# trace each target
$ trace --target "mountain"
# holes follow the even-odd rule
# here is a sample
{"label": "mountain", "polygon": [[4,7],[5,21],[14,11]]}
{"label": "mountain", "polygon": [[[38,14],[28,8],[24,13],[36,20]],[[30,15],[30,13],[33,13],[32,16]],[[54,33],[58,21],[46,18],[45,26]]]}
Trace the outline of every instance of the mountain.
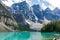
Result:
{"label": "mountain", "polygon": [[[24,18],[27,18],[28,14],[27,14],[29,12],[27,11],[28,9],[27,4],[24,0],[24,2],[18,3],[12,5],[13,11],[13,16],[17,21],[18,23],[22,25],[22,24],[24,25],[28,24],[26,23]],[[26,14],[25,11],[26,12],[27,12]]]}
{"label": "mountain", "polygon": [[[51,10],[48,8],[46,8],[44,12],[44,15],[46,19],[51,21],[58,20],[59,20],[60,17],[57,15],[54,14],[59,12],[55,12]],[[56,8],[55,10],[57,10]]]}
{"label": "mountain", "polygon": [[[50,22],[51,21],[60,20],[60,15],[59,17],[60,13],[60,9],[56,8],[53,10],[52,10],[49,8],[48,7],[44,10],[42,10],[41,6],[38,5],[40,4],[35,4],[30,7],[28,3],[25,1],[17,3],[16,3],[11,6],[12,7],[7,7],[8,11],[10,11],[15,20],[20,24],[26,26],[24,28],[36,30],[40,30],[44,24],[46,24]],[[28,25],[29,25],[29,26],[28,27]]]}
{"label": "mountain", "polygon": [[59,16],[60,14],[60,9],[57,8],[57,7],[52,11],[56,14],[55,15]]}
{"label": "mountain", "polygon": [[18,24],[17,23],[13,17],[8,10],[7,10],[5,5],[1,3],[0,4],[0,32],[4,32],[5,30],[5,32],[14,31],[18,31],[18,30],[17,27],[18,29]]}
{"label": "mountain", "polygon": [[42,10],[39,5],[34,5],[32,6],[33,10],[33,11],[35,15],[38,19],[37,22],[42,23],[44,22],[40,20],[44,20],[44,18]]}
{"label": "mountain", "polygon": [[[39,18],[39,16],[41,16],[41,20],[44,19],[42,18],[43,15],[42,15],[42,12],[39,9],[38,10],[36,6],[39,6],[39,5],[36,5],[36,6],[35,5],[31,7],[29,7],[29,5],[26,3],[26,1],[23,1],[23,2],[17,3],[12,5],[12,9],[14,10],[12,11],[13,17],[17,20],[17,22],[19,22],[20,24],[26,25],[29,24],[30,26],[34,26],[31,24],[34,23],[34,25],[35,25],[36,22],[42,23]],[[34,8],[34,6],[36,7],[36,9]],[[37,9],[37,11],[35,12],[35,10]],[[39,15],[37,15],[37,12]],[[40,12],[41,12],[41,15]],[[32,28],[30,27],[30,28]],[[16,14],[16,15],[15,15]],[[39,19],[39,20],[38,20]],[[39,25],[39,24],[38,24]]]}
{"label": "mountain", "polygon": [[[32,20],[30,21],[37,22],[35,21],[42,23],[41,20],[43,20],[43,14],[41,10],[40,12],[41,7],[40,9],[39,5],[33,5],[33,6],[29,8],[29,5],[24,1],[20,3],[13,4],[12,7],[14,9],[15,13],[14,14],[22,14],[23,15],[25,19]],[[18,13],[16,13],[16,12],[17,12]]]}

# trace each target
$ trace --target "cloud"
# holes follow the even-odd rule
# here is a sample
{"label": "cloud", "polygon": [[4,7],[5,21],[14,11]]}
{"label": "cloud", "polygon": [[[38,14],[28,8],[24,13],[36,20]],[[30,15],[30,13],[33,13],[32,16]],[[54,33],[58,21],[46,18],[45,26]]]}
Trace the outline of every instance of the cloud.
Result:
{"label": "cloud", "polygon": [[31,1],[30,0],[26,0],[26,2],[30,5],[28,6],[32,6],[31,3]]}
{"label": "cloud", "polygon": [[42,5],[43,9],[47,9],[45,8],[48,7],[52,10],[56,7],[60,8],[60,0],[3,0],[3,3],[8,6],[11,6],[12,4],[20,2],[25,1],[31,6],[35,4],[39,4],[41,8]]}
{"label": "cloud", "polygon": [[21,2],[26,0],[11,0],[14,1],[16,3]]}
{"label": "cloud", "polygon": [[47,7],[48,6],[45,6],[42,2],[42,7],[44,11]]}
{"label": "cloud", "polygon": [[39,5],[42,5],[42,8],[45,9],[48,7],[49,8],[52,10],[53,10],[57,7],[60,8],[60,1],[58,0],[39,0],[41,4]]}
{"label": "cloud", "polygon": [[5,5],[10,6],[11,6],[13,3],[15,3],[10,0],[5,0],[7,1],[2,1]]}
{"label": "cloud", "polygon": [[60,8],[60,0],[45,0],[54,6]]}
{"label": "cloud", "polygon": [[38,4],[38,1],[36,0],[26,0],[27,3],[31,6],[35,4]]}
{"label": "cloud", "polygon": [[3,3],[8,6],[11,6],[12,4],[24,1],[25,0],[2,0]]}

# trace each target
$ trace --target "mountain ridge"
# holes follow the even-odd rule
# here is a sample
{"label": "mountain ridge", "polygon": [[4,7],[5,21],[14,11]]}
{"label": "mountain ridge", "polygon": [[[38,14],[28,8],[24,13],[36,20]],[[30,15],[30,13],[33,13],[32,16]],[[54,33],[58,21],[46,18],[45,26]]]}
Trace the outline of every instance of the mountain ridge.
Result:
{"label": "mountain ridge", "polygon": [[[29,6],[26,5],[30,5],[24,1],[23,2],[18,3],[16,5],[14,4],[11,6],[13,10],[14,9],[15,11],[18,11],[19,13],[18,14],[20,14],[20,12],[19,11],[22,11],[22,14],[24,16],[24,19],[27,19],[25,20],[26,21],[28,22],[29,25],[29,21],[31,21],[35,23],[37,22],[37,23],[44,24],[45,23],[46,24],[46,22],[44,22],[44,20],[47,21],[47,24],[49,21],[60,20],[60,16],[54,14],[58,11],[55,12],[49,8],[47,8],[45,10],[43,10],[40,8],[39,4],[38,5],[34,5],[33,6],[29,8]],[[54,10],[58,10],[58,9],[54,9]],[[27,21],[28,19],[29,21]],[[13,5],[15,5],[13,6]],[[17,7],[17,6],[19,6]],[[50,15],[50,16],[49,15]],[[46,20],[45,20],[46,19]]]}
{"label": "mountain ridge", "polygon": [[[7,7],[8,11],[10,11],[15,20],[20,24],[25,26],[25,28],[26,28],[29,29],[30,28],[31,29],[36,30],[34,29],[39,30],[40,30],[44,24],[46,24],[52,21],[59,20],[60,20],[59,12],[60,14],[59,10],[60,12],[60,9],[56,8],[53,10],[52,11],[49,7],[44,10],[40,8],[42,7],[38,6],[40,5],[38,4],[35,5],[35,4],[30,7],[28,3],[25,1],[22,2],[13,4],[11,7]],[[28,26],[29,28],[27,28],[25,25],[30,25]],[[33,22],[33,26],[32,24]],[[56,11],[57,10],[59,11]],[[37,28],[37,26],[38,26],[38,27]]]}

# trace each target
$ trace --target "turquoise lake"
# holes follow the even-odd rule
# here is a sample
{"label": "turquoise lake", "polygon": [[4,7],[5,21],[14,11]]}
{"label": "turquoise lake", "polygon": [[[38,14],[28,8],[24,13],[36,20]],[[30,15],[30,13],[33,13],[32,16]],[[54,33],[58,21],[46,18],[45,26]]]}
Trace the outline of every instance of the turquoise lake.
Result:
{"label": "turquoise lake", "polygon": [[35,32],[0,32],[0,40],[45,40],[49,38],[51,38],[60,37],[60,33],[47,33]]}

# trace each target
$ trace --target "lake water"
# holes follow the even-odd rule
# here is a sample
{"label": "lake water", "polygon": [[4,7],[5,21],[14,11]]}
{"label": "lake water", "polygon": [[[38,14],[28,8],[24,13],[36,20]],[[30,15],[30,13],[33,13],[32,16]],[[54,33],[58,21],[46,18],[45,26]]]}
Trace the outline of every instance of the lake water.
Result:
{"label": "lake water", "polygon": [[54,39],[52,38],[60,37],[60,33],[47,33],[35,32],[1,32],[0,35],[0,40],[45,40]]}

